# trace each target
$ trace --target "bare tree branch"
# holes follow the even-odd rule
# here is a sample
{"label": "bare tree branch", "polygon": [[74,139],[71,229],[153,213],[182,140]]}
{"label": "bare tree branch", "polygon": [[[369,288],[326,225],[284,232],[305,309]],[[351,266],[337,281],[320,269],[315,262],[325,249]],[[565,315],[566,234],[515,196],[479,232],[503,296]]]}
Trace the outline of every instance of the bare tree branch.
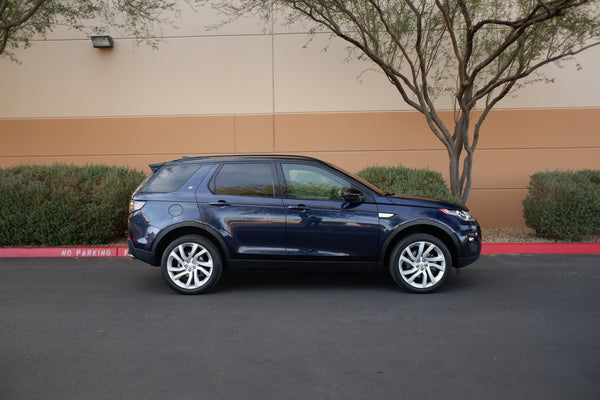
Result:
{"label": "bare tree branch", "polygon": [[523,71],[519,71],[512,75],[489,84],[485,86],[479,91],[474,94],[472,102],[473,104],[479,100],[485,97],[496,89],[504,84],[517,81],[527,77],[540,68],[548,64],[561,59],[579,54],[580,53],[593,47],[600,45],[600,42],[596,42],[576,50],[565,52],[555,56],[542,60]]}

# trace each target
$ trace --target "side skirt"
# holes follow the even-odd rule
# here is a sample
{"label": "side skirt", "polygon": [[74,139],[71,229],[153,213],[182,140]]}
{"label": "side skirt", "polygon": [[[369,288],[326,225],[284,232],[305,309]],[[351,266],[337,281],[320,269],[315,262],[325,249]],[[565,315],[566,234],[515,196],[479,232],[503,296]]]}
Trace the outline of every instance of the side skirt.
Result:
{"label": "side skirt", "polygon": [[288,261],[258,260],[240,260],[228,259],[225,263],[227,269],[238,270],[291,270],[314,271],[375,271],[379,269],[377,262],[359,262],[337,261],[326,262],[320,261]]}

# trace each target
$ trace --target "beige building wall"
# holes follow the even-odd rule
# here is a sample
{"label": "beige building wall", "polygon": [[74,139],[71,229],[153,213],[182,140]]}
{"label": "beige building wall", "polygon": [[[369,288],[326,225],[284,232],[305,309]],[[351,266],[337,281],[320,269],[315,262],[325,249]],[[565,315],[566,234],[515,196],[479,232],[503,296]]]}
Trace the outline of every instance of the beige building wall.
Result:
{"label": "beige building wall", "polygon": [[[324,33],[309,37],[306,26],[282,27],[275,24],[265,29],[254,20],[242,20],[215,32],[204,28],[221,18],[208,8],[198,13],[184,12],[179,29],[165,28],[159,50],[135,46],[135,39],[123,37],[113,31],[115,49],[97,50],[83,34],[61,29],[16,54],[21,64],[0,58],[0,148],[0,166],[33,163],[74,162],[125,165],[147,171],[146,164],[189,155],[224,153],[290,153],[317,156],[354,172],[373,164],[425,167],[442,172],[447,177],[448,161],[444,148],[428,130],[421,115],[410,110],[383,75],[364,62],[347,59],[346,45]],[[600,79],[596,71],[600,61],[600,49],[593,49],[576,58],[584,69],[578,72],[574,62],[549,65],[547,71],[557,83],[531,85],[501,103],[485,123],[475,161],[472,191],[468,205],[484,226],[523,226],[521,201],[525,197],[529,174],[539,170],[600,168]],[[452,105],[448,99],[440,99],[439,104],[450,120]]]}

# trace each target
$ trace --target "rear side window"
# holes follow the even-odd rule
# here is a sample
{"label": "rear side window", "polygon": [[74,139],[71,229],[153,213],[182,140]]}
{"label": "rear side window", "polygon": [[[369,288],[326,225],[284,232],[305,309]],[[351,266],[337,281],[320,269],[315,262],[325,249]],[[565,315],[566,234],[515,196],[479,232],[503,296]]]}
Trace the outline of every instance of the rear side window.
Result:
{"label": "rear side window", "polygon": [[211,188],[212,192],[218,195],[252,196],[267,197],[274,197],[274,190],[273,173],[271,164],[245,163],[224,164],[211,183]]}
{"label": "rear side window", "polygon": [[178,190],[186,182],[190,179],[199,168],[200,164],[184,164],[180,165],[167,165],[162,168],[152,176],[148,183],[143,189],[143,191],[150,192],[173,192]]}

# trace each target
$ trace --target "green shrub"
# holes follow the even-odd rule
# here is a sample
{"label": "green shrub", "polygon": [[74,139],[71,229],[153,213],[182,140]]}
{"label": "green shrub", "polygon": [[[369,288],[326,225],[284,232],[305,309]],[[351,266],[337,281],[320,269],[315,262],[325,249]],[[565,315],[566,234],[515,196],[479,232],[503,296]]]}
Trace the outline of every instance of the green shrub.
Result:
{"label": "green shrub", "polygon": [[129,198],[137,186],[144,178],[143,173],[125,168],[111,167],[100,165],[77,166],[55,164],[51,166],[20,166],[0,170],[0,246],[31,245],[45,245],[49,246],[102,244],[126,234]]}
{"label": "green shrub", "polygon": [[460,202],[460,199],[452,195],[445,181],[440,173],[426,169],[416,169],[406,168],[399,165],[395,167],[384,167],[376,166],[368,167],[358,172],[359,176],[384,191],[399,194],[407,194],[431,198]]}
{"label": "green shrub", "polygon": [[523,213],[527,226],[533,229],[537,236],[562,240],[578,241],[593,233],[600,233],[600,171],[583,170],[574,172],[570,171],[538,172],[531,176],[528,188],[528,195],[523,202],[524,209]]}

